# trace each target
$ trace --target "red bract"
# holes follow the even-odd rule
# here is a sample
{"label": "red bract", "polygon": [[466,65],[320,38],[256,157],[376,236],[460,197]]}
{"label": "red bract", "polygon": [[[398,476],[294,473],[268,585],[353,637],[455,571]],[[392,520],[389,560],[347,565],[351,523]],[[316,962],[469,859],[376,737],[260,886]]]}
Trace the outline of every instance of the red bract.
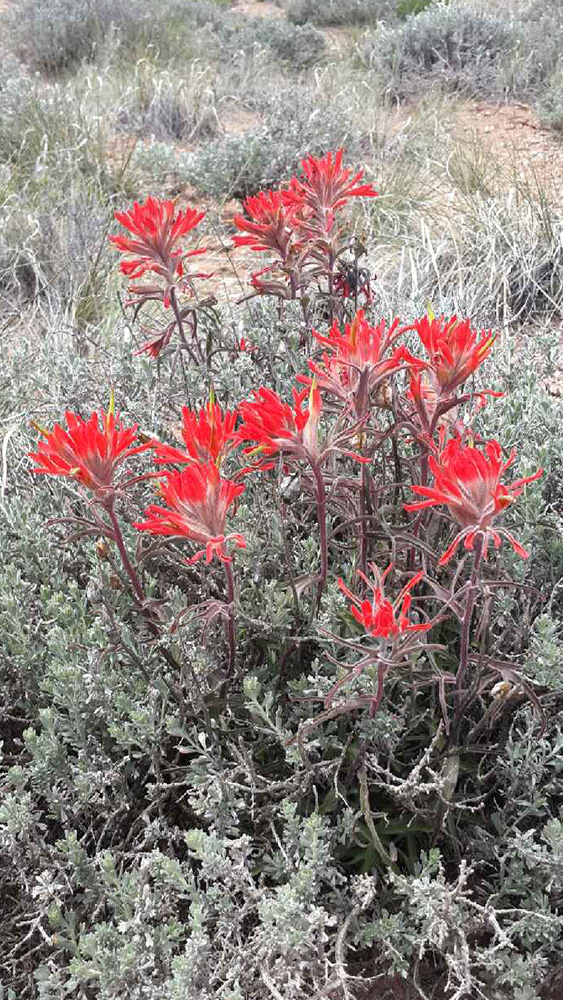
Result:
{"label": "red bract", "polygon": [[[333,430],[322,443],[319,439],[318,426],[322,408],[320,393],[314,379],[310,387],[299,392],[293,389],[294,406],[284,403],[276,393],[264,387],[254,391],[254,399],[240,403],[239,412],[243,422],[234,436],[238,444],[247,441],[256,443],[243,450],[248,454],[253,455],[259,452],[268,457],[280,454],[307,461],[314,469],[319,470],[326,457],[333,452],[338,452],[361,462],[370,461],[345,448],[346,442],[357,433],[357,425],[340,432]],[[254,468],[264,471],[273,467],[273,463],[260,461]],[[309,408],[304,410],[304,401],[308,397]]]}
{"label": "red bract", "polygon": [[242,215],[236,215],[233,220],[236,227],[247,235],[234,235],[233,240],[236,246],[248,246],[257,251],[272,251],[280,256],[284,262],[286,259],[293,231],[294,221],[294,210],[284,205],[282,192],[272,190],[247,198],[243,204],[249,219]]}
{"label": "red bract", "polygon": [[[183,277],[183,260],[205,252],[205,247],[186,251],[179,245],[179,241],[198,226],[206,214],[191,208],[175,213],[174,202],[149,197],[144,204],[135,203],[127,212],[116,212],[115,217],[133,236],[111,235],[109,239],[117,249],[130,258],[121,262],[121,271],[132,279],[138,279],[148,272],[154,272],[165,279],[164,304],[169,305],[170,289],[177,277]],[[131,286],[131,291],[141,297],[154,298],[163,295],[160,286]]]}
{"label": "red bract", "polygon": [[231,541],[241,548],[247,546],[244,537],[238,533],[224,534],[227,510],[244,490],[244,486],[222,478],[216,465],[211,463],[195,463],[180,472],[166,474],[166,480],[159,485],[159,491],[166,506],[150,505],[145,512],[146,521],[135,523],[137,529],[151,534],[187,538],[206,547],[197,553],[188,562],[195,562],[205,556],[208,563],[215,557],[224,563],[229,563],[233,558],[226,553],[225,544]]}
{"label": "red bract", "polygon": [[[358,418],[365,416],[368,411],[371,394],[384,379],[401,368],[405,361],[414,361],[403,346],[389,353],[396,339],[405,331],[396,318],[388,329],[383,319],[377,326],[372,326],[365,320],[364,310],[359,310],[352,323],[346,324],[344,334],[335,322],[327,337],[312,331],[318,342],[327,347],[330,353],[324,354],[322,365],[309,360],[309,368],[316,377],[319,387],[343,400],[350,402]],[[310,380],[302,376],[300,380],[309,384]]]}
{"label": "red bract", "polygon": [[308,226],[308,216],[316,223],[321,225],[325,233],[331,232],[336,211],[343,206],[353,197],[376,197],[377,193],[370,183],[361,183],[365,171],[361,170],[352,176],[352,170],[342,167],[343,149],[339,149],[336,153],[329,152],[323,158],[316,158],[310,155],[302,161],[303,173],[301,178],[292,177],[288,191],[283,192],[283,201],[287,207],[298,211]]}
{"label": "red bract", "polygon": [[38,428],[45,439],[39,441],[36,453],[30,453],[30,457],[37,463],[32,471],[39,474],[58,475],[71,478],[94,492],[100,500],[110,502],[115,486],[114,479],[117,468],[130,457],[153,447],[152,442],[133,446],[137,438],[138,425],[128,428],[124,428],[119,414],[113,413],[113,404],[107,412],[93,413],[87,421],[73,412],[65,412],[67,430],[57,424],[51,432]]}
{"label": "red bract", "polygon": [[438,460],[431,456],[428,462],[435,481],[434,487],[415,485],[411,489],[426,500],[404,505],[406,510],[412,511],[443,504],[447,507],[462,528],[440,560],[439,565],[447,564],[463,540],[466,549],[473,549],[476,537],[481,538],[483,555],[487,554],[488,543],[492,540],[497,549],[501,543],[501,536],[507,539],[520,557],[527,558],[528,554],[506,529],[492,527],[494,521],[522,492],[523,486],[538,479],[542,474],[542,468],[530,476],[521,478],[509,485],[501,484],[500,477],[514,461],[515,451],[503,462],[501,447],[497,441],[488,441],[483,452],[472,446],[465,446],[458,437],[449,442]]}
{"label": "red bract", "polygon": [[460,320],[455,316],[447,320],[443,316],[438,318],[423,317],[415,322],[414,326],[430,358],[429,370],[442,396],[449,396],[464,383],[467,379],[488,356],[497,337],[491,330],[478,332],[471,329],[470,319]]}
{"label": "red bract", "polygon": [[[293,407],[283,402],[277,394],[269,389],[262,387],[253,392],[254,399],[242,402],[239,408],[242,424],[236,434],[237,442],[256,442],[251,446],[245,449],[245,453],[253,454],[259,452],[269,457],[281,452],[314,461],[318,459],[318,422],[321,410],[321,404],[319,390],[313,387],[298,392],[293,390]],[[304,409],[304,402],[309,395],[309,409]],[[261,464],[261,468],[272,468],[272,463]]]}
{"label": "red bract", "polygon": [[384,591],[384,582],[393,568],[391,563],[382,574],[373,563],[371,567],[375,577],[371,582],[360,570],[358,574],[373,592],[373,601],[361,599],[352,593],[341,578],[338,582],[341,590],[351,601],[350,611],[357,621],[374,637],[386,639],[408,632],[425,632],[432,628],[433,623],[410,623],[408,615],[412,602],[411,590],[422,580],[424,575],[422,571],[414,575],[399,593],[393,602],[386,599]]}
{"label": "red bract", "polygon": [[207,463],[212,461],[219,467],[227,454],[236,446],[234,440],[234,430],[237,417],[236,411],[226,411],[224,415],[219,405],[211,398],[206,406],[195,413],[185,406],[182,411],[183,425],[181,431],[186,450],[160,443],[156,445],[155,462],[185,464],[195,462]]}

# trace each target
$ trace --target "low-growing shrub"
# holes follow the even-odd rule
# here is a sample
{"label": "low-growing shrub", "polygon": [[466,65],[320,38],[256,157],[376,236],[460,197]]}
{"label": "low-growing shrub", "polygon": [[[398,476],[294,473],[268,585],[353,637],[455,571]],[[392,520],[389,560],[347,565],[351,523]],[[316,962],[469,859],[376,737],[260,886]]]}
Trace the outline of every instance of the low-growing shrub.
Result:
{"label": "low-growing shrub", "polygon": [[294,24],[303,25],[309,22],[318,26],[327,27],[348,25],[353,27],[374,24],[380,15],[382,6],[377,0],[291,0],[286,10],[288,20]]}
{"label": "low-growing shrub", "polygon": [[417,14],[410,14],[404,22],[397,25],[383,25],[365,39],[359,48],[361,60],[380,74],[383,84],[390,93],[400,96],[412,95],[420,85],[421,78],[450,87],[480,91],[499,88],[497,63],[509,54],[516,43],[516,34],[511,18],[494,9],[490,11],[468,0],[439,1]]}
{"label": "low-growing shrub", "polygon": [[235,15],[223,15],[212,27],[209,40],[216,48],[216,55],[223,59],[227,53],[233,55],[238,51],[250,51],[254,48],[263,48],[278,62],[289,66],[297,70],[305,70],[317,64],[324,56],[326,49],[326,43],[323,35],[312,24],[296,25],[280,19],[254,18],[245,19]]}
{"label": "low-growing shrub", "polygon": [[284,89],[279,95],[264,102],[257,96],[253,105],[262,109],[263,124],[240,135],[229,136],[203,144],[194,152],[181,155],[176,164],[180,179],[192,184],[205,194],[220,198],[234,197],[243,198],[264,188],[271,187],[297,168],[304,149],[316,155],[329,146],[345,146],[353,153],[359,137],[350,135],[348,119],[344,110],[345,99],[336,104],[315,100],[299,87]]}
{"label": "low-growing shrub", "polygon": [[34,69],[49,72],[58,72],[108,51],[115,60],[121,52],[123,65],[130,68],[132,57],[145,58],[148,46],[161,64],[174,60],[183,61],[190,52],[195,59],[201,50],[220,59],[255,48],[265,49],[280,63],[304,70],[316,64],[323,57],[326,46],[324,36],[310,24],[302,26],[289,23],[285,20],[249,19],[234,15],[210,0],[164,0],[155,8],[151,0],[138,0],[134,8],[124,0],[15,0],[4,16],[12,49],[22,61]]}
{"label": "low-growing shrub", "polygon": [[212,70],[193,64],[187,78],[179,77],[177,73],[168,71],[157,72],[151,63],[144,62],[137,65],[134,84],[120,98],[121,107],[118,116],[119,125],[129,131],[134,130],[140,135],[150,135],[158,139],[189,141],[209,138],[221,131],[216,106],[216,98]]}
{"label": "low-growing shrub", "polygon": [[542,121],[557,132],[563,133],[563,71],[560,70],[555,72],[549,81],[539,100],[538,105],[539,114]]}
{"label": "low-growing shrub", "polygon": [[92,57],[99,48],[106,43],[112,30],[122,34],[141,34],[143,30],[143,21],[151,16],[150,4],[143,0],[133,8],[126,0],[15,0],[6,10],[2,23],[7,25],[10,42],[20,58],[35,69],[50,72],[59,71]]}

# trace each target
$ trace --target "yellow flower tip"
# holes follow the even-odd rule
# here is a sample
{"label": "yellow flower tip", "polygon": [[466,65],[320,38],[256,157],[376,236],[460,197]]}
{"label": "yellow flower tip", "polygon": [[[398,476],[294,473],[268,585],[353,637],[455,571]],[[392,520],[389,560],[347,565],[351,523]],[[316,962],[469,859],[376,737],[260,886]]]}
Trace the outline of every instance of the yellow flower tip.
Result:
{"label": "yellow flower tip", "polygon": [[110,399],[105,421],[107,431],[111,418],[115,418],[115,399],[113,387],[110,392]]}
{"label": "yellow flower tip", "polygon": [[80,467],[74,467],[69,470],[69,475],[74,476],[78,475],[81,472]]}
{"label": "yellow flower tip", "polygon": [[432,306],[430,302],[428,302],[426,307],[426,311],[428,319],[431,323],[435,318],[435,314],[433,310]]}
{"label": "yellow flower tip", "polygon": [[497,332],[489,334],[489,336],[479,349],[478,352],[478,356],[482,357],[489,352],[497,337]]}
{"label": "yellow flower tip", "polygon": [[309,414],[315,418],[319,415],[321,407],[320,404],[320,394],[318,388],[318,381],[316,376],[314,376],[311,383],[309,398]]}
{"label": "yellow flower tip", "polygon": [[360,321],[360,313],[358,312],[355,316],[351,324],[350,329],[350,333],[349,340],[352,350],[356,350],[357,340],[357,334]]}
{"label": "yellow flower tip", "polygon": [[41,434],[46,437],[48,436],[50,432],[37,422],[33,420],[31,422],[31,426]]}

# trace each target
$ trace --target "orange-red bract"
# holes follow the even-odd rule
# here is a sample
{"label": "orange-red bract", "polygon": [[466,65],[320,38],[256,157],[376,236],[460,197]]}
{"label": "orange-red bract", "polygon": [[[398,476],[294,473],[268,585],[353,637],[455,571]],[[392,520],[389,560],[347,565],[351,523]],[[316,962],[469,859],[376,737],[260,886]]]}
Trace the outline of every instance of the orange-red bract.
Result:
{"label": "orange-red bract", "polygon": [[488,544],[492,540],[496,548],[500,547],[502,536],[506,538],[521,557],[527,558],[528,553],[506,529],[493,527],[494,521],[522,492],[524,486],[538,479],[542,474],[542,468],[531,476],[521,478],[508,485],[501,483],[501,476],[515,460],[515,451],[504,461],[500,444],[494,440],[487,442],[483,451],[469,445],[464,445],[460,437],[450,440],[438,459],[431,456],[428,463],[436,484],[432,487],[420,485],[413,485],[411,490],[426,499],[405,505],[405,510],[412,511],[444,504],[462,528],[439,561],[439,565],[447,564],[463,540],[466,549],[473,549],[476,537],[482,538],[484,557],[487,553]]}
{"label": "orange-red bract", "polygon": [[[187,258],[205,253],[205,248],[197,248],[187,251],[179,244],[182,238],[197,227],[206,213],[192,208],[176,212],[174,202],[151,197],[143,203],[135,202],[130,210],[115,213],[116,220],[133,235],[109,235],[110,242],[127,257],[120,264],[121,271],[132,279],[139,279],[148,272],[153,272],[165,279],[164,303],[167,307],[170,302],[170,288],[176,277],[182,278],[183,272],[183,261]],[[131,291],[138,295],[150,297],[159,291],[158,287],[131,286]]]}
{"label": "orange-red bract", "polygon": [[128,428],[124,427],[119,414],[114,414],[111,407],[107,412],[93,413],[87,421],[77,414],[68,411],[65,415],[67,430],[57,423],[51,432],[39,428],[44,440],[38,441],[37,452],[29,454],[36,464],[32,471],[39,474],[55,475],[67,477],[94,491],[101,500],[110,496],[114,487],[114,479],[117,468],[130,457],[153,447],[152,442],[136,445],[138,424]]}
{"label": "orange-red bract", "polygon": [[248,235],[234,235],[233,242],[238,246],[248,246],[257,251],[273,251],[285,260],[292,233],[295,212],[284,205],[282,191],[269,190],[247,198],[243,204],[248,217],[239,214],[234,217],[233,222],[239,230]]}
{"label": "orange-red bract", "polygon": [[430,363],[426,366],[442,395],[446,396],[451,394],[464,383],[467,379],[488,356],[497,337],[491,330],[478,332],[472,329],[469,319],[459,320],[455,315],[447,320],[443,317],[433,318],[426,316],[414,322],[414,326],[430,359]]}
{"label": "orange-red bract", "polygon": [[[370,395],[380,382],[401,368],[405,362],[410,364],[416,360],[402,347],[393,349],[394,343],[404,331],[397,317],[388,327],[384,319],[374,326],[368,324],[363,310],[359,310],[351,323],[346,324],[343,333],[335,322],[326,337],[313,330],[316,340],[328,349],[320,363],[310,360],[309,367],[316,379],[319,388],[352,404],[358,417],[364,417],[368,411]],[[310,385],[311,379],[301,375],[298,380]]]}
{"label": "orange-red bract", "polygon": [[306,222],[310,219],[321,226],[326,233],[331,231],[334,220],[335,213],[353,197],[376,197],[377,193],[370,183],[362,183],[364,171],[360,170],[353,174],[351,169],[342,167],[343,149],[334,152],[329,152],[323,157],[314,157],[310,155],[302,161],[303,172],[300,178],[294,177],[290,180],[289,190],[283,192],[283,201],[286,206],[297,211]]}
{"label": "orange-red bract", "polygon": [[434,623],[413,623],[409,620],[408,615],[412,602],[412,589],[423,579],[423,572],[419,572],[412,577],[392,602],[385,596],[384,585],[386,578],[394,567],[391,563],[384,572],[380,573],[375,566],[371,566],[376,578],[371,582],[360,570],[358,574],[372,591],[373,600],[361,599],[352,593],[341,578],[338,582],[341,590],[351,601],[350,611],[354,617],[365,629],[369,634],[377,638],[389,639],[404,633],[415,632],[427,632]]}
{"label": "orange-red bract", "polygon": [[221,406],[210,399],[206,406],[195,412],[184,406],[182,411],[183,423],[181,431],[185,449],[159,443],[155,446],[155,462],[160,463],[168,463],[187,464],[196,461],[206,463],[211,461],[220,466],[223,459],[236,445],[234,438],[234,430],[237,418],[237,411],[227,411],[223,414]]}
{"label": "orange-red bract", "polygon": [[[254,398],[241,403],[238,409],[243,422],[236,433],[236,441],[241,442],[255,442],[245,452],[261,451],[266,457],[282,452],[286,454],[292,453],[299,457],[312,458],[315,452],[317,425],[320,412],[320,396],[317,389],[305,389],[299,392],[293,390],[293,407],[283,402],[275,392],[262,386],[253,393]],[[304,409],[304,401],[309,396],[309,409]]]}
{"label": "orange-red bract", "polygon": [[235,533],[224,535],[227,512],[235,500],[244,490],[244,485],[222,478],[216,464],[195,462],[179,472],[169,473],[159,487],[161,497],[166,506],[151,504],[145,512],[145,520],[134,525],[138,530],[159,536],[183,537],[205,546],[188,561],[195,562],[204,556],[209,563],[215,557],[225,563],[233,561],[225,547],[230,540],[242,549],[247,545],[243,535]]}

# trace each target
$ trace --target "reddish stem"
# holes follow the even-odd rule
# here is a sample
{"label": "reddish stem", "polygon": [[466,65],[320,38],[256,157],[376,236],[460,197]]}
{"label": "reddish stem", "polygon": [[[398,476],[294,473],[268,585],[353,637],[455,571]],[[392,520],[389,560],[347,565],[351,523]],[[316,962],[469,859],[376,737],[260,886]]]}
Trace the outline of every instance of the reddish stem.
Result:
{"label": "reddish stem", "polygon": [[315,463],[312,467],[315,479],[316,487],[316,493],[317,511],[321,552],[321,571],[318,579],[317,588],[317,606],[319,605],[326,582],[328,573],[328,552],[326,518],[326,491],[323,474],[319,465]]}
{"label": "reddish stem", "polygon": [[463,615],[459,665],[456,677],[456,699],[459,707],[460,698],[462,693],[464,680],[468,669],[471,633],[471,627],[475,603],[480,589],[479,584],[479,572],[481,561],[483,545],[482,536],[476,535],[475,542],[473,566],[466,601],[465,610]]}
{"label": "reddish stem", "polygon": [[179,308],[175,288],[171,288],[170,293],[170,301],[175,317],[179,335],[181,341],[183,346],[187,351],[191,359],[197,366],[198,360],[188,342],[185,333],[182,317]]}
{"label": "reddish stem", "polygon": [[131,581],[136,597],[140,604],[143,604],[145,599],[143,590],[138,575],[131,562],[128,555],[121,530],[113,508],[113,500],[111,505],[106,508],[112,524],[114,540],[116,544],[124,567]]}
{"label": "reddish stem", "polygon": [[223,563],[226,578],[227,588],[227,601],[229,605],[229,615],[226,624],[226,635],[229,653],[228,667],[227,671],[230,676],[234,672],[236,653],[236,636],[235,625],[234,602],[235,595],[234,580],[231,561]]}
{"label": "reddish stem", "polygon": [[365,465],[362,464],[361,473],[360,502],[360,540],[359,563],[361,571],[365,574],[367,566],[368,544],[368,527],[366,522],[367,514],[367,506],[368,486],[367,471]]}

